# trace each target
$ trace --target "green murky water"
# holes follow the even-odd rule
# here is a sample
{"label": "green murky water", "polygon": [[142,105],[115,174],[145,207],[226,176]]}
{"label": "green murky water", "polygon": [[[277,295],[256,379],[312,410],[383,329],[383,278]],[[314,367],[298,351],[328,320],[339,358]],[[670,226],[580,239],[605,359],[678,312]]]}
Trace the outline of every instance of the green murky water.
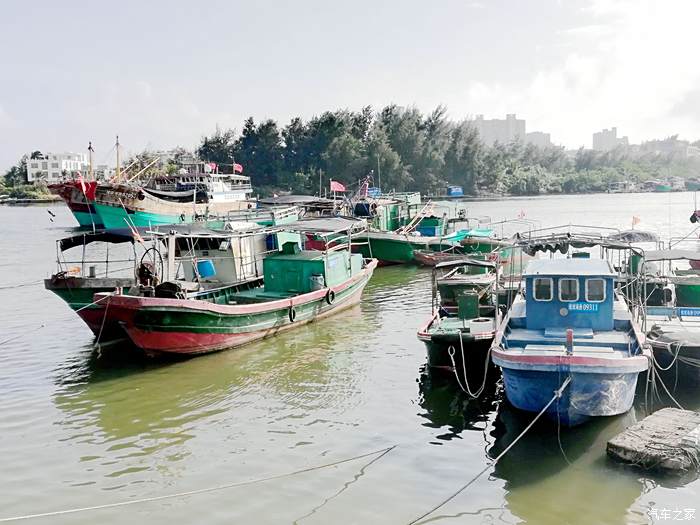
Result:
{"label": "green murky water", "polygon": [[[33,523],[408,523],[442,501],[484,468],[529,423],[532,416],[507,407],[498,384],[491,384],[484,399],[470,402],[450,385],[420,382],[425,350],[414,334],[429,312],[430,295],[429,273],[416,267],[380,268],[368,286],[359,308],[242,349],[174,363],[155,363],[118,347],[100,356],[92,350],[92,334],[58,298],[36,285],[0,290],[1,340],[22,335],[0,346],[0,518],[177,493],[270,476],[353,457],[396,445],[376,462],[376,455],[289,477],[192,496],[29,521]],[[494,467],[428,519],[440,523],[649,523],[649,508],[683,509],[700,507],[700,480],[655,477],[611,463],[605,456],[605,441],[644,413],[642,404],[624,416],[597,421],[560,433],[549,423],[537,426]],[[566,222],[628,227],[634,214],[642,219],[641,228],[688,233],[693,194],[605,195],[519,199],[464,204],[470,216],[513,217],[521,211],[544,226]],[[3,226],[0,287],[45,277],[54,269],[54,240],[73,224],[67,209],[54,205],[54,224],[43,207],[0,208],[0,222]],[[687,390],[678,393],[686,407],[700,409],[700,394]]]}

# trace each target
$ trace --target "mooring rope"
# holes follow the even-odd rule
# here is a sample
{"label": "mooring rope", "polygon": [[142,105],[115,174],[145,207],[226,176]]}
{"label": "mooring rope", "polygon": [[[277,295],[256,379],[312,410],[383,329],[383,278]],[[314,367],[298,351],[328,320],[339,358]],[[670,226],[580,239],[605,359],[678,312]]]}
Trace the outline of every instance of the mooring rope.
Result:
{"label": "mooring rope", "polygon": [[484,366],[484,374],[481,386],[473,394],[471,391],[468,380],[466,369],[466,360],[461,333],[459,333],[460,346],[461,350],[463,378],[466,386],[462,386],[454,357],[456,351],[453,345],[448,348],[448,354],[452,363],[454,374],[460,388],[473,399],[478,399],[485,389],[488,375],[488,368],[491,351],[491,347],[488,348]]}
{"label": "mooring rope", "polygon": [[568,386],[571,380],[571,375],[564,380],[559,389],[554,391],[554,395],[550,400],[521,433],[494,459],[493,463],[489,464],[474,477],[447,498],[420,516],[409,522],[408,525],[415,525],[434,512],[442,507],[466,489],[490,469],[494,467],[515,445],[532,427],[537,421],[554,402],[561,397],[564,391]]}
{"label": "mooring rope", "polygon": [[327,468],[375,455],[386,455],[398,445],[392,446],[333,462],[314,466],[286,473],[245,481],[233,482],[211,487],[158,496],[130,500],[86,507],[68,509],[10,517],[0,518],[0,523],[64,515],[133,505],[178,498],[207,493],[265,482]]}
{"label": "mooring rope", "polygon": [[[41,324],[33,328],[16,335],[0,341],[0,346],[15,340],[20,339],[29,335],[45,327],[47,323],[41,323]],[[98,300],[83,306],[73,311],[73,313],[76,313],[95,305],[106,299],[112,296],[108,295],[99,299]],[[62,318],[58,318],[54,320],[58,322],[68,320],[74,318],[73,315]]]}

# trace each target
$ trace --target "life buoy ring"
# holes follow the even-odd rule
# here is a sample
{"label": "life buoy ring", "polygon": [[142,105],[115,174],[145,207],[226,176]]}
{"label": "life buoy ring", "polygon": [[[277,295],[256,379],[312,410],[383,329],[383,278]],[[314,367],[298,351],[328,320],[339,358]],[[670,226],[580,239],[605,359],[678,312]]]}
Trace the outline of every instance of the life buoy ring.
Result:
{"label": "life buoy ring", "polygon": [[373,202],[373,203],[370,204],[370,210],[372,213],[376,213],[377,208],[377,204]]}
{"label": "life buoy ring", "polygon": [[328,305],[332,305],[334,303],[335,299],[335,292],[331,289],[329,289],[325,297],[325,299]]}
{"label": "life buoy ring", "polygon": [[295,321],[296,317],[296,309],[292,306],[290,306],[288,313],[289,321],[293,323]]}

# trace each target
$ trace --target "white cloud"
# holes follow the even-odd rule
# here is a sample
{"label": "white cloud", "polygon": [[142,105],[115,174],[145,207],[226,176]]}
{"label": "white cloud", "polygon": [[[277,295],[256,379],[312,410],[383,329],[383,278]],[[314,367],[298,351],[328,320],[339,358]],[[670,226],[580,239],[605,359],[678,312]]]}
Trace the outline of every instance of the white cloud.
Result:
{"label": "white cloud", "polygon": [[677,132],[688,138],[700,138],[700,106],[699,100],[691,95],[700,87],[700,69],[694,67],[695,53],[700,47],[700,32],[696,23],[700,18],[700,3],[686,0],[671,3],[658,0],[646,0],[631,2],[624,0],[593,0],[583,11],[594,18],[596,23],[559,31],[566,54],[556,67],[536,71],[519,86],[472,84],[466,94],[468,105],[496,115],[516,111],[528,120],[528,130],[540,129],[551,132],[554,140],[571,147],[590,143],[592,133],[604,127],[616,126],[634,142],[664,136]]}

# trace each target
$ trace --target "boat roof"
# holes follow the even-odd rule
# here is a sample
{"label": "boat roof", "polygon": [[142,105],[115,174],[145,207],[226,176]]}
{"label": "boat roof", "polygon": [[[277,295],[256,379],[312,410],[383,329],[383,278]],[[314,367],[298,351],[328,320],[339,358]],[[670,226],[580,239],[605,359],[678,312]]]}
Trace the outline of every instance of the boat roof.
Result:
{"label": "boat roof", "polygon": [[303,219],[278,227],[282,230],[289,231],[315,233],[329,233],[355,231],[364,231],[367,226],[367,222],[363,219],[351,217],[336,216],[338,217],[328,217]]}
{"label": "boat roof", "polygon": [[700,253],[692,250],[674,249],[668,249],[664,250],[644,251],[644,258],[646,262],[662,261],[667,260],[700,260]]}
{"label": "boat roof", "polygon": [[120,243],[129,242],[134,243],[133,233],[127,229],[124,231],[109,231],[87,232],[82,233],[58,240],[58,247],[62,252],[77,246],[87,245],[93,242],[104,242],[116,244]]}
{"label": "boat roof", "polygon": [[290,205],[313,206],[331,206],[335,204],[335,200],[315,196],[303,195],[281,195],[283,196],[269,197],[258,199],[258,203],[266,205]]}
{"label": "boat roof", "polygon": [[462,266],[471,266],[491,268],[495,268],[496,266],[495,262],[489,261],[480,260],[468,258],[464,258],[458,260],[442,262],[435,265],[435,268],[438,269],[450,268]]}
{"label": "boat roof", "polygon": [[616,276],[609,262],[602,259],[576,258],[568,258],[564,259],[539,259],[531,261],[523,274],[525,276],[534,276],[538,275],[547,276]]}

